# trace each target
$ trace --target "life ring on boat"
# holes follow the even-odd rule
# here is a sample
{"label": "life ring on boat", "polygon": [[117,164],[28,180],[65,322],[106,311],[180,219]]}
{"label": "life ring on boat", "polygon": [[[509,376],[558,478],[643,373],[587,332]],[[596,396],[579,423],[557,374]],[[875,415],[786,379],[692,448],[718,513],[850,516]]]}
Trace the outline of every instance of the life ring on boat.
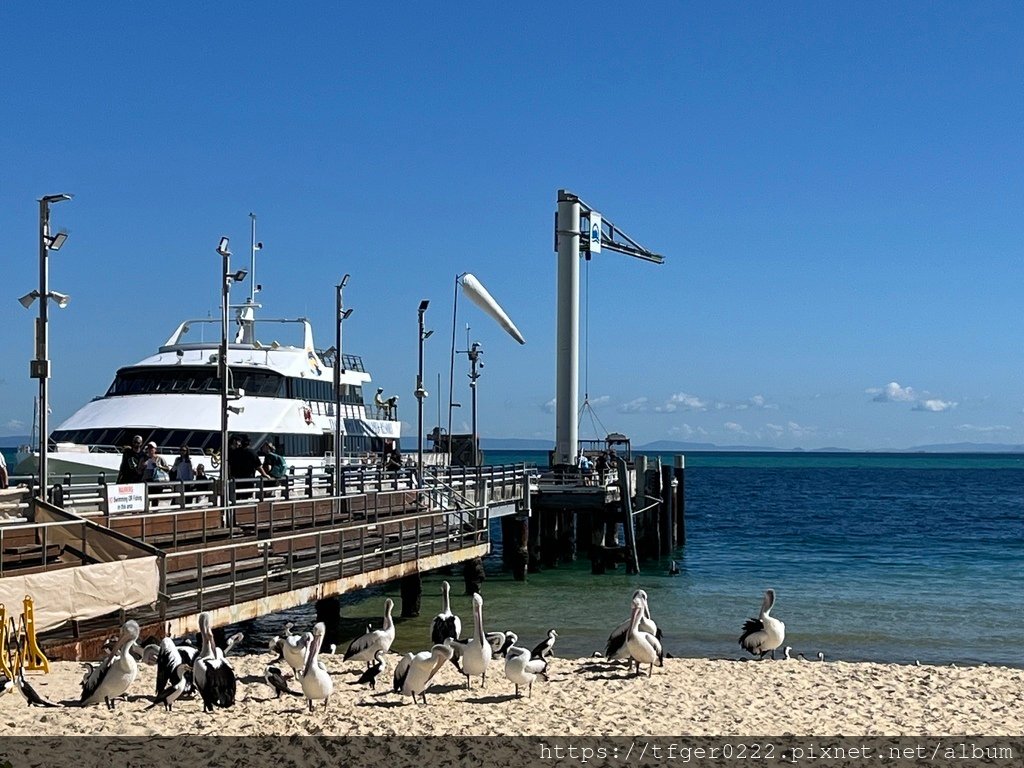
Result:
{"label": "life ring on boat", "polygon": [[302,411],[304,420],[306,424],[313,424],[312,412],[309,407],[303,407]]}

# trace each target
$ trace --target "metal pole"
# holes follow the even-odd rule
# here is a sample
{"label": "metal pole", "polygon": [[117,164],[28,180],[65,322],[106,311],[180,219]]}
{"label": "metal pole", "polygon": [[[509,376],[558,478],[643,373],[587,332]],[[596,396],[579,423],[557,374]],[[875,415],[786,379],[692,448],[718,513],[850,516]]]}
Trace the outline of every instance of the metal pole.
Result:
{"label": "metal pole", "polygon": [[39,379],[39,411],[38,415],[39,447],[39,498],[46,499],[48,484],[48,383],[50,363],[48,357],[48,261],[49,239],[49,199],[45,197],[39,200],[40,207],[39,218],[39,315],[36,328],[36,356]]}
{"label": "metal pole", "polygon": [[350,277],[347,272],[336,286],[336,356],[334,367],[335,412],[334,437],[334,473],[335,495],[340,496],[338,485],[341,475],[342,432],[341,395],[341,374],[343,363],[342,338],[342,325],[346,316],[344,309],[343,291]]}
{"label": "metal pole", "polygon": [[423,385],[424,355],[424,343],[428,335],[425,330],[425,312],[429,304],[428,299],[420,302],[418,313],[418,368],[415,393],[418,403],[418,418],[417,469],[421,484],[423,476],[423,401],[426,395]]}
{"label": "metal pole", "polygon": [[230,268],[230,259],[231,253],[228,247],[228,238],[222,238],[217,252],[222,256],[221,291],[221,341],[219,359],[219,373],[221,381],[220,405],[221,457],[221,504],[226,506],[229,502],[228,490],[230,481],[229,460],[229,428],[228,424],[229,378],[228,353],[229,294],[231,277]]}
{"label": "metal pole", "polygon": [[554,464],[574,464],[578,442],[577,414],[578,410],[579,314],[580,201],[576,196],[559,189],[556,234],[558,258],[556,362],[556,427]]}
{"label": "metal pole", "polygon": [[454,406],[454,396],[453,392],[454,376],[454,364],[456,349],[456,330],[459,281],[463,274],[456,275],[455,282],[453,305],[452,334],[450,361],[449,396],[447,426],[448,454],[448,463],[451,464],[452,452],[451,438],[452,432],[452,414]]}
{"label": "metal pole", "polygon": [[472,396],[472,434],[473,466],[479,466],[478,436],[477,417],[477,380],[481,375],[478,370],[478,364],[479,358],[482,354],[482,350],[481,345],[477,342],[473,342],[468,351],[468,356],[471,362],[470,384]]}

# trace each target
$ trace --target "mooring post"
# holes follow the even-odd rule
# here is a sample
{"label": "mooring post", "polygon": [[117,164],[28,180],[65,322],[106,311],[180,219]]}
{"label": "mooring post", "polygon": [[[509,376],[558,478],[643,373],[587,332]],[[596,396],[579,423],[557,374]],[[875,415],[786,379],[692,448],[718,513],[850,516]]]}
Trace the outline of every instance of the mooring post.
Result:
{"label": "mooring post", "polygon": [[411,618],[419,616],[420,612],[422,592],[422,582],[420,572],[416,572],[407,575],[400,580],[400,590],[402,606],[401,615],[404,618]]}
{"label": "mooring post", "polygon": [[591,537],[590,554],[592,574],[599,575],[606,573],[605,530],[606,526],[604,510],[592,509],[589,514],[591,522]]}
{"label": "mooring post", "polygon": [[463,576],[467,595],[471,595],[480,592],[482,584],[485,579],[485,574],[481,558],[475,558],[465,562],[463,568]]}
{"label": "mooring post", "polygon": [[674,508],[674,495],[671,483],[673,476],[673,470],[671,466],[663,465],[661,478],[662,488],[662,505],[661,544],[660,555],[668,555],[674,547],[674,528],[673,524]]}
{"label": "mooring post", "polygon": [[675,486],[676,536],[677,544],[682,545],[686,543],[685,504],[685,456],[681,454],[675,457],[675,465],[673,470]]}
{"label": "mooring post", "polygon": [[549,510],[542,520],[540,546],[541,561],[544,568],[557,568],[558,560],[558,519],[561,511],[553,511]]}
{"label": "mooring post", "polygon": [[341,605],[339,597],[333,596],[317,600],[315,604],[316,620],[325,624],[326,631],[324,643],[328,645],[333,644],[340,645],[343,639],[341,623]]}

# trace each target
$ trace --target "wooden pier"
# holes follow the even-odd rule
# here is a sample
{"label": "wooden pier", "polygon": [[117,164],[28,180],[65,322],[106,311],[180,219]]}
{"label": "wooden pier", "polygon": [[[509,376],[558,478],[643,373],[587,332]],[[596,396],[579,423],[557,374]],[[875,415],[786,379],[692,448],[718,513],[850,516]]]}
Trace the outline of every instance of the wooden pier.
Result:
{"label": "wooden pier", "polygon": [[[179,636],[195,631],[199,612],[210,611],[216,626],[232,623],[485,556],[490,550],[489,519],[522,513],[529,501],[531,471],[523,465],[470,468],[430,467],[421,487],[412,473],[385,473],[373,468],[349,468],[343,473],[336,496],[330,473],[306,472],[280,484],[238,481],[232,490],[237,502],[229,506],[209,506],[204,500],[216,497],[212,483],[153,484],[144,512],[112,513],[103,483],[61,483],[52,495],[55,504],[32,499],[22,510],[24,519],[0,522],[0,603],[35,592],[43,644],[54,658],[96,657],[99,644],[127,617],[139,621],[145,636]],[[48,616],[46,594],[57,604],[58,590],[72,590],[82,581],[108,586],[109,609],[95,616],[103,601],[92,600],[83,615],[72,601],[60,611]],[[153,587],[147,596],[143,584],[151,582]]]}

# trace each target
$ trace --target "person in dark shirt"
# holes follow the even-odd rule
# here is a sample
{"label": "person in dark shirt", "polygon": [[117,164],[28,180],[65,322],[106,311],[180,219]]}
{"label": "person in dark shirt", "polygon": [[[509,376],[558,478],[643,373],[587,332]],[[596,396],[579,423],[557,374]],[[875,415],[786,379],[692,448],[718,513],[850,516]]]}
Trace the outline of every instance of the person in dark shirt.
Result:
{"label": "person in dark shirt", "polygon": [[229,451],[229,474],[232,479],[250,479],[258,475],[265,477],[270,476],[263,468],[262,463],[257,453],[251,446],[247,435],[233,436],[230,442],[231,447]]}
{"label": "person in dark shirt", "polygon": [[146,457],[143,447],[143,437],[135,434],[132,441],[132,445],[124,449],[116,481],[118,484],[137,483],[142,481],[143,467]]}

